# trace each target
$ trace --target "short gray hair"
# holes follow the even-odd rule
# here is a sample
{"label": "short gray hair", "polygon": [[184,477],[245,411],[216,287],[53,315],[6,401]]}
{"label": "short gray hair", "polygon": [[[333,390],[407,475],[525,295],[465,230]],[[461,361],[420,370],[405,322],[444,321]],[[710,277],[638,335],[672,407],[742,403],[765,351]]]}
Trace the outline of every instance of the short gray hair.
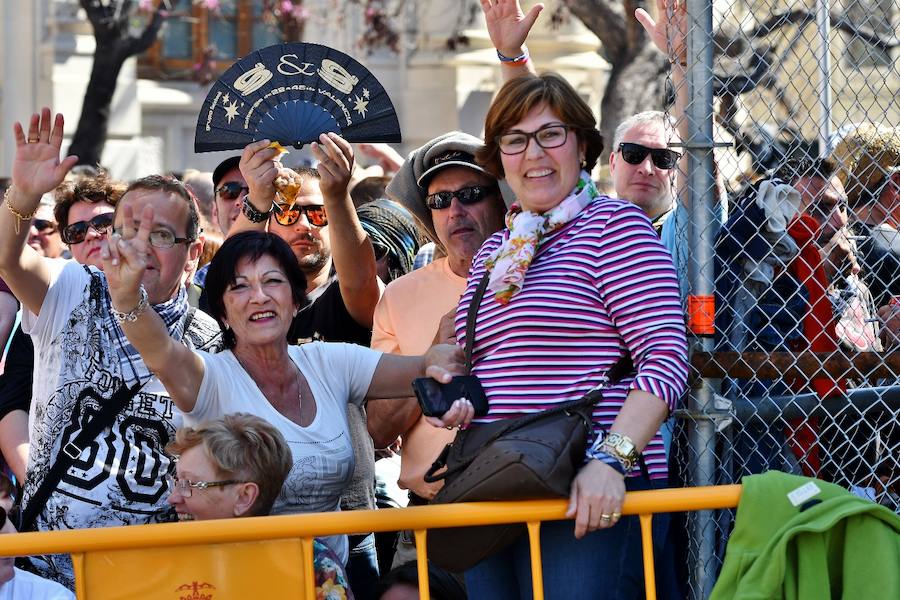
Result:
{"label": "short gray hair", "polygon": [[613,153],[617,152],[619,145],[628,131],[634,127],[639,125],[652,124],[658,125],[668,132],[675,133],[674,137],[681,139],[677,129],[677,124],[674,118],[670,114],[660,111],[643,111],[628,118],[619,124],[614,133],[613,145],[611,149]]}

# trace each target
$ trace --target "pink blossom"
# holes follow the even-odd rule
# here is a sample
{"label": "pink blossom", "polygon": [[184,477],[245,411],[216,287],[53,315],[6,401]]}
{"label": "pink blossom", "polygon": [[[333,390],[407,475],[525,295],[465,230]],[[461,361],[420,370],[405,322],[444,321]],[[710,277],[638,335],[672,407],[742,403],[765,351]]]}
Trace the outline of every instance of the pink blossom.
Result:
{"label": "pink blossom", "polygon": [[284,14],[289,14],[293,11],[294,7],[293,3],[289,0],[283,0],[281,3],[281,12]]}
{"label": "pink blossom", "polygon": [[293,16],[296,20],[301,21],[305,21],[310,17],[310,13],[308,9],[301,5],[296,5],[293,9]]}
{"label": "pink blossom", "polygon": [[153,0],[140,0],[138,4],[138,10],[141,12],[150,12],[154,11]]}
{"label": "pink blossom", "polygon": [[210,11],[219,11],[220,7],[220,0],[200,0],[203,7]]}

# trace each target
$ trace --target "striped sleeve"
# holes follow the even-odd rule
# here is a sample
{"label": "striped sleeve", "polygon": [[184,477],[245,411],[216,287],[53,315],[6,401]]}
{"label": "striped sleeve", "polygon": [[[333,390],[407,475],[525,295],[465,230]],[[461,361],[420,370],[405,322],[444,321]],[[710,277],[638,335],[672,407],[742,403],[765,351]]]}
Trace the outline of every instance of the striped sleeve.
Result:
{"label": "striped sleeve", "polygon": [[598,240],[597,250],[599,255],[598,287],[609,315],[630,353],[638,371],[630,389],[639,389],[659,397],[673,410],[686,387],[688,371],[686,334],[676,272],[670,256],[640,209],[625,203],[611,214]]}

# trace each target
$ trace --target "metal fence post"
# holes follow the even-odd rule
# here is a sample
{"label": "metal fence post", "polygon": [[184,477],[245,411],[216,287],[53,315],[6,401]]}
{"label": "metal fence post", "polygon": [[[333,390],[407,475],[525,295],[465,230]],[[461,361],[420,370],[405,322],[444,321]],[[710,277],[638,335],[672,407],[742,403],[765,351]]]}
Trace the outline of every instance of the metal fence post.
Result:
{"label": "metal fence post", "polygon": [[[690,218],[689,240],[693,258],[690,262],[690,292],[692,296],[708,297],[714,294],[714,211],[717,205],[713,149],[713,46],[712,42],[713,6],[708,0],[687,0],[688,37],[686,81],[689,95],[685,147],[688,157],[687,196]],[[699,599],[708,596],[715,581],[715,524],[713,511],[700,511],[695,516],[691,533],[692,543],[699,547],[691,554],[697,562],[692,565],[692,591]],[[690,450],[690,484],[696,486],[713,484],[715,469],[714,443],[715,429],[713,421],[701,418],[687,421]],[[700,380],[691,393],[688,407],[694,414],[705,413],[713,408],[713,395],[709,380]],[[713,351],[713,340],[709,338],[694,338],[693,350]]]}

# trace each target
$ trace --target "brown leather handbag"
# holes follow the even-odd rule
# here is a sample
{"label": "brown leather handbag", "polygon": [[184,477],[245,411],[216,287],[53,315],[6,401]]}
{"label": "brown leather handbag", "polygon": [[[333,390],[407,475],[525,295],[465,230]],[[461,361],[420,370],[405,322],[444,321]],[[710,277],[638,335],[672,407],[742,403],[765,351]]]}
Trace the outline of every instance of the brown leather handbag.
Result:
{"label": "brown leather handbag", "polygon": [[[618,381],[633,370],[631,356],[627,354],[613,365],[600,385],[581,398],[537,413],[470,427],[459,432],[454,441],[446,446],[423,478],[429,483],[443,480],[445,484],[432,500],[432,504],[483,501],[538,499],[568,497],[572,481],[584,462],[585,452],[593,433],[592,414],[594,405],[602,399],[602,387]],[[461,572],[509,546],[526,531],[525,524],[512,524],[434,529],[428,531],[428,557],[435,565],[454,572]],[[466,360],[470,370],[476,312],[487,286],[488,274],[484,275],[467,313]]]}

